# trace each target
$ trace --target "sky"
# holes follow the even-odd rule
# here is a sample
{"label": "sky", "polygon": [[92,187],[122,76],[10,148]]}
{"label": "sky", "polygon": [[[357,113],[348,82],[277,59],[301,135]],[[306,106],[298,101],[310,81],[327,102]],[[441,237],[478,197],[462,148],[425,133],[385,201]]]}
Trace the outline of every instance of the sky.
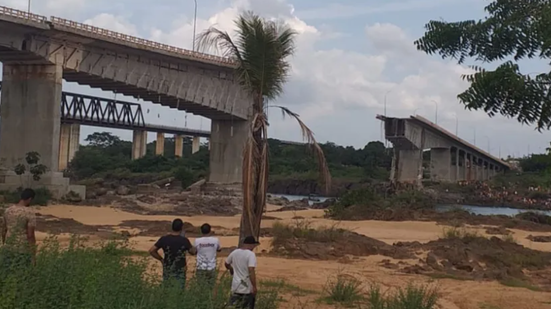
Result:
{"label": "sky", "polygon": [[[413,41],[423,35],[425,24],[432,19],[452,21],[483,18],[486,0],[273,0],[199,0],[197,10],[197,34],[211,26],[232,32],[233,21],[241,11],[250,10],[269,18],[278,18],[286,22],[297,31],[297,52],[290,60],[292,66],[290,78],[285,86],[283,95],[272,103],[285,106],[298,113],[306,124],[313,130],[318,141],[359,148],[371,141],[382,139],[381,124],[375,118],[377,114],[386,114],[393,117],[405,117],[415,114],[423,116],[482,148],[502,157],[544,152],[551,139],[548,131],[538,133],[533,127],[520,125],[516,120],[499,117],[490,118],[483,112],[468,111],[458,102],[457,95],[469,86],[461,79],[461,75],[471,72],[468,66],[476,63],[467,61],[463,66],[416,50]],[[31,12],[48,16],[53,15],[176,46],[191,49],[193,40],[194,0],[189,0],[31,0]],[[142,102],[147,123],[186,127],[206,130],[210,129],[210,121],[205,118],[172,110],[149,102]],[[282,119],[280,111],[273,110],[268,113],[270,121],[269,137],[295,141],[301,141],[300,129],[293,119]],[[66,82],[64,90],[134,102],[134,99]],[[0,5],[27,10],[28,0],[0,0]],[[546,64],[526,61],[523,65],[524,70],[536,71]],[[81,140],[94,131],[110,131],[102,128],[82,127]],[[132,132],[123,130],[112,130],[122,138],[130,141]],[[149,134],[148,141],[154,140],[154,134]]]}

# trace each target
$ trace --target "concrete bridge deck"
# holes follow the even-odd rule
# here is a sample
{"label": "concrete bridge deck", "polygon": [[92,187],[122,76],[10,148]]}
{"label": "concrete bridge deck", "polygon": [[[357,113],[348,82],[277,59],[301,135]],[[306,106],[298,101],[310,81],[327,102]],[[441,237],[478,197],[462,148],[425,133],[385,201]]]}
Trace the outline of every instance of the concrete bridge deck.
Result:
{"label": "concrete bridge deck", "polygon": [[408,118],[397,118],[378,115],[377,119],[384,121],[385,136],[394,146],[394,153],[391,179],[400,182],[415,182],[420,183],[424,174],[422,163],[424,150],[430,149],[431,153],[430,176],[431,180],[448,182],[461,181],[487,180],[499,173],[511,168],[508,163],[460,138],[443,128],[423,117],[415,115]]}
{"label": "concrete bridge deck", "polygon": [[64,79],[73,82],[138,98],[212,119],[237,119],[246,120],[250,113],[252,98],[237,82],[234,75],[236,64],[230,59],[187,50],[53,16],[49,18],[5,7],[0,7],[0,61],[4,63],[6,70],[10,71],[10,65],[62,65]]}

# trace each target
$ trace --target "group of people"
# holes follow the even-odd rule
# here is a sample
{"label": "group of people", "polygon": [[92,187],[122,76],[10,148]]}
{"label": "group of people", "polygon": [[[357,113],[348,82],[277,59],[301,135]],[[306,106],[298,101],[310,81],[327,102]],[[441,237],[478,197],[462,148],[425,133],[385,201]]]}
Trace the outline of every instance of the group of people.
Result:
{"label": "group of people", "polygon": [[[200,283],[213,287],[217,277],[217,254],[221,249],[219,239],[212,236],[212,227],[206,223],[201,226],[202,237],[196,238],[193,245],[183,232],[184,222],[180,219],[175,219],[172,223],[172,232],[159,238],[149,251],[150,255],[162,263],[163,267],[163,282],[170,282],[178,284],[183,289],[185,288],[187,267],[186,254],[196,255],[196,278]],[[232,276],[230,305],[240,308],[246,308],[253,309],[255,305],[257,287],[257,283],[255,271],[257,264],[254,248],[260,243],[252,236],[247,236],[243,241],[242,245],[230,253],[223,264]],[[163,256],[158,252],[162,250]]]}
{"label": "group of people", "polygon": [[[186,253],[196,256],[197,261],[196,272],[196,277],[199,282],[213,287],[217,277],[217,254],[221,249],[219,239],[212,236],[212,227],[206,223],[201,226],[202,237],[196,238],[193,245],[184,233],[184,222],[180,219],[175,219],[172,223],[172,232],[159,238],[149,251],[150,255],[162,263],[163,269],[163,283],[173,282],[179,285],[184,290],[186,281]],[[31,189],[26,189],[22,192],[18,203],[7,208],[4,212],[1,233],[2,245],[13,243],[19,246],[5,251],[1,263],[5,266],[13,261],[22,262],[30,266],[35,259],[36,236],[35,238],[36,216],[33,210],[28,208],[35,196],[35,192]],[[239,248],[230,253],[223,264],[232,276],[230,304],[236,308],[254,309],[257,289],[257,283],[255,271],[257,264],[254,248],[260,243],[252,236],[247,236]],[[30,250],[19,250],[21,244],[25,245]],[[163,252],[162,256],[159,251]]]}

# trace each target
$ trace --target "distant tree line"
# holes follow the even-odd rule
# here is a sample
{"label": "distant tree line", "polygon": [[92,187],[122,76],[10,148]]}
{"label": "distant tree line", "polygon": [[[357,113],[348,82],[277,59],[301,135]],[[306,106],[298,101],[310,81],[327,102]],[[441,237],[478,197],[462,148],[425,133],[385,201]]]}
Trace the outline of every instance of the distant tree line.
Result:
{"label": "distant tree line", "polygon": [[[72,178],[78,180],[93,178],[125,178],[149,175],[143,181],[155,178],[174,176],[183,181],[183,185],[187,185],[192,182],[207,175],[209,166],[209,151],[207,145],[201,145],[198,153],[192,154],[192,138],[183,138],[183,152],[181,157],[174,157],[175,148],[174,139],[170,138],[165,139],[165,148],[163,156],[155,156],[156,141],[147,144],[147,152],[146,156],[137,160],[131,160],[132,142],[123,140],[107,132],[96,132],[88,136],[85,140],[88,144],[81,146],[67,169],[66,174]],[[388,180],[391,163],[391,150],[386,148],[381,142],[369,142],[365,147],[358,149],[351,147],[344,147],[329,143],[321,145],[326,157],[332,176],[337,179],[358,180],[371,179]],[[277,178],[316,178],[316,163],[309,150],[307,145],[290,145],[282,144],[279,140],[269,139],[270,159],[270,177]]]}

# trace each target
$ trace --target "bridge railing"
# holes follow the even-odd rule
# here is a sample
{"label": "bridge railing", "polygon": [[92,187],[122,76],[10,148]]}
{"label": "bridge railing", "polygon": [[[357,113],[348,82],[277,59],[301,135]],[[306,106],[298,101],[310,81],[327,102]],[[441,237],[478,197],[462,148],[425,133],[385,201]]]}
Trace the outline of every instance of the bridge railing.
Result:
{"label": "bridge railing", "polygon": [[49,21],[54,25],[58,25],[89,33],[114,39],[123,41],[145,47],[157,49],[198,59],[211,61],[217,63],[232,65],[236,63],[228,58],[192,51],[145,39],[101,28],[86,24],[52,16]]}
{"label": "bridge railing", "polygon": [[49,21],[48,20],[47,17],[15,9],[7,7],[1,6],[0,7],[0,15],[4,15],[13,17],[18,18],[30,20],[32,21],[45,23]]}

